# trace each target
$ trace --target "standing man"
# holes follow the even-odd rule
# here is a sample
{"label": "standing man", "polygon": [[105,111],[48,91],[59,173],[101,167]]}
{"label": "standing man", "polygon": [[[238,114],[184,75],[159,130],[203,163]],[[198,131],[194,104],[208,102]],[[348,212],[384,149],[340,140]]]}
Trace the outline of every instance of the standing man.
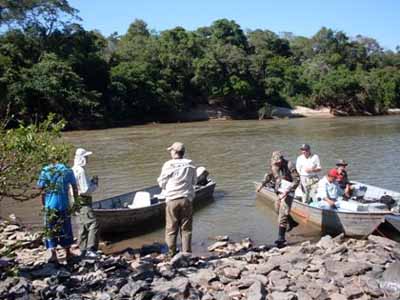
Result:
{"label": "standing man", "polygon": [[296,169],[300,176],[300,181],[303,194],[303,203],[309,203],[310,199],[310,194],[315,188],[318,181],[318,174],[321,170],[321,166],[319,156],[316,154],[312,154],[310,146],[307,144],[303,144],[300,148],[302,154],[297,158],[296,165]]}
{"label": "standing man", "polygon": [[176,245],[179,230],[182,242],[182,252],[191,253],[192,227],[192,202],[195,195],[194,186],[196,183],[196,168],[189,159],[184,159],[185,149],[183,144],[179,142],[175,142],[167,149],[170,153],[172,159],[164,163],[158,181],[160,187],[165,190],[166,200],[166,231],[165,236],[166,242],[169,248],[169,254],[173,257],[176,253]]}
{"label": "standing man", "polygon": [[73,194],[76,198],[78,196],[76,181],[72,170],[64,164],[59,162],[60,158],[54,158],[50,164],[44,167],[41,171],[37,185],[41,190],[41,200],[45,216],[45,243],[46,247],[50,252],[47,262],[58,263],[56,248],[58,244],[65,249],[67,264],[72,256],[70,248],[73,243],[73,236],[70,213],[69,212],[69,199],[68,195],[70,186],[72,187]]}
{"label": "standing man", "polygon": [[[270,171],[265,175],[264,180],[258,190],[258,191],[269,182],[273,182],[275,191],[278,196],[278,201],[275,202],[275,208],[278,214],[279,231],[278,238],[275,242],[279,248],[286,244],[285,233],[290,231],[299,224],[291,217],[290,212],[294,194],[295,191],[300,182],[300,177],[293,163],[285,159],[281,151],[274,151],[271,158]],[[289,184],[282,184],[282,180],[289,182]]]}
{"label": "standing man", "polygon": [[98,231],[99,227],[94,215],[92,207],[92,193],[98,188],[98,177],[94,176],[89,180],[84,167],[85,167],[88,161],[88,156],[93,153],[82,148],[77,148],[74,159],[73,171],[76,179],[78,190],[78,198],[74,197],[76,203],[79,207],[79,216],[80,220],[79,233],[79,245],[82,257],[84,256],[92,258],[97,257],[98,239]]}

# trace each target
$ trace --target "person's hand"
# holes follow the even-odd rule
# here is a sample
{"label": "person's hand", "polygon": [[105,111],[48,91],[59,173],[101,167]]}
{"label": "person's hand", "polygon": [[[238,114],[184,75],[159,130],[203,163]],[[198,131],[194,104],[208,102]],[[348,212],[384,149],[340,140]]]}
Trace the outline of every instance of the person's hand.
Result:
{"label": "person's hand", "polygon": [[309,173],[313,172],[314,168],[308,168],[310,167],[306,168],[305,169],[304,168],[305,172]]}
{"label": "person's hand", "polygon": [[281,199],[279,200],[285,199],[287,197],[288,193],[288,191],[287,191],[283,193],[282,193],[279,198]]}

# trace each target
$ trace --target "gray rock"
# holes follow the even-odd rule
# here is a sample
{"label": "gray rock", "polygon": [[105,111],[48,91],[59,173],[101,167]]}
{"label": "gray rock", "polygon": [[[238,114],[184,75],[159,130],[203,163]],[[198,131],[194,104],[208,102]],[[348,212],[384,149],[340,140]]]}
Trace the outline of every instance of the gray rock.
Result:
{"label": "gray rock", "polygon": [[270,275],[269,273],[268,278],[271,282],[279,280],[287,277],[287,274],[285,272],[279,271],[273,270],[275,271],[270,272]]}
{"label": "gray rock", "polygon": [[189,288],[191,287],[190,283],[188,279],[183,277],[177,277],[172,280],[168,281],[162,280],[157,280],[153,281],[152,286],[152,290],[156,295],[160,293],[163,295],[167,295],[172,298],[175,299],[188,297],[189,293]]}
{"label": "gray rock", "polygon": [[247,300],[264,300],[266,295],[266,292],[263,285],[258,281],[255,281],[250,287],[247,292]]}
{"label": "gray rock", "polygon": [[334,293],[329,296],[331,300],[347,300],[348,298],[348,297],[343,295],[339,293]]}
{"label": "gray rock", "polygon": [[362,287],[363,290],[370,295],[375,297],[379,297],[383,295],[383,292],[378,283],[376,279],[367,277],[368,276],[362,276],[364,277],[360,277],[360,283]]}
{"label": "gray rock", "polygon": [[56,275],[59,270],[57,265],[52,263],[48,263],[50,264],[46,264],[30,272],[30,276],[34,279],[36,279],[53,276],[54,275]]}
{"label": "gray rock", "polygon": [[258,274],[268,275],[270,272],[278,268],[279,266],[276,264],[271,263],[267,262],[267,263],[261,265],[256,268],[255,272]]}
{"label": "gray rock", "polygon": [[100,293],[98,296],[97,294],[96,300],[111,300],[112,298],[112,296],[110,294],[104,292]]}
{"label": "gray rock", "polygon": [[191,260],[192,256],[190,253],[177,253],[171,260],[171,264],[174,268],[178,268],[187,267],[191,264]]}
{"label": "gray rock", "polygon": [[141,280],[137,281],[130,281],[122,287],[119,293],[120,296],[123,297],[131,297],[135,296],[138,292],[148,289],[148,284],[144,281]]}
{"label": "gray rock", "polygon": [[336,246],[335,242],[332,238],[331,236],[327,235],[323,237],[322,237],[318,243],[317,242],[317,247],[319,247],[323,249],[330,249],[335,247]]}
{"label": "gray rock", "polygon": [[275,291],[268,295],[267,299],[270,300],[295,300],[297,297],[295,293],[291,292],[279,292]]}
{"label": "gray rock", "polygon": [[398,245],[398,243],[394,241],[384,237],[373,235],[369,235],[368,238],[369,241],[380,246],[385,247],[385,246],[390,247],[397,247]]}
{"label": "gray rock", "polygon": [[223,269],[223,275],[228,278],[235,279],[239,278],[241,273],[241,270],[239,268],[229,267]]}
{"label": "gray rock", "polygon": [[219,248],[223,248],[227,246],[228,244],[228,242],[226,241],[219,241],[217,242],[216,242],[208,247],[208,251],[212,252],[213,251],[214,251]]}
{"label": "gray rock", "polygon": [[300,289],[296,291],[297,299],[306,300],[313,300],[313,298],[305,291],[301,289]]}
{"label": "gray rock", "polygon": [[263,275],[259,274],[249,274],[251,275],[247,275],[245,279],[248,280],[252,280],[261,282],[265,287],[267,285],[269,281],[267,277]]}
{"label": "gray rock", "polygon": [[343,292],[347,297],[349,299],[354,299],[362,296],[364,292],[363,291],[359,286],[354,285],[350,285],[345,288]]}
{"label": "gray rock", "polygon": [[189,275],[189,280],[194,283],[200,285],[207,285],[212,281],[216,279],[217,279],[217,275],[211,270],[207,269],[201,269],[196,272],[196,273]]}
{"label": "gray rock", "polygon": [[0,282],[0,299],[2,298],[6,298],[6,297],[8,294],[10,289],[18,283],[19,279],[14,277],[7,277],[5,280]]}
{"label": "gray rock", "polygon": [[390,264],[387,269],[383,272],[382,277],[383,280],[387,282],[392,282],[400,285],[400,262],[395,262],[391,264]]}

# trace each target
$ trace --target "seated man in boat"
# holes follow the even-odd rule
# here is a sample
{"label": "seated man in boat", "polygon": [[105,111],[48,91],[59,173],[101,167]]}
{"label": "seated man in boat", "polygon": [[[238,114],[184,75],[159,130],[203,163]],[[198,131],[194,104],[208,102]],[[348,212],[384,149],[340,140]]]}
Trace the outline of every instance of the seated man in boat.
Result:
{"label": "seated man in boat", "polygon": [[322,178],[318,183],[317,195],[318,203],[316,204],[319,208],[328,209],[336,209],[338,206],[339,188],[336,182],[336,169],[332,169],[328,171],[327,175]]}
{"label": "seated man in boat", "polygon": [[[266,174],[262,183],[258,190],[259,192],[267,183],[271,182],[278,197],[278,199],[275,203],[275,208],[278,214],[279,232],[278,238],[275,242],[278,247],[282,246],[286,243],[285,236],[286,231],[290,231],[299,224],[290,216],[290,211],[293,199],[293,194],[300,182],[300,177],[293,163],[285,159],[281,151],[274,151],[271,158],[270,171]],[[290,183],[285,187],[281,184],[283,180]]]}
{"label": "seated man in boat", "polygon": [[333,169],[337,172],[335,174],[336,182],[340,188],[339,193],[343,195],[346,199],[351,197],[351,185],[349,179],[348,181],[348,177],[346,169],[347,165],[348,165],[346,161],[342,160],[338,160],[336,164],[336,169]]}
{"label": "seated man in boat", "polygon": [[202,186],[204,186],[208,184],[209,180],[207,177],[209,174],[205,167],[199,166],[201,167],[197,167],[196,171],[197,181],[197,185]]}
{"label": "seated man in boat", "polygon": [[179,230],[182,241],[182,252],[191,253],[192,227],[192,204],[195,194],[194,186],[197,182],[196,169],[191,160],[184,158],[185,148],[181,142],[176,142],[166,149],[170,152],[171,159],[164,163],[158,181],[160,187],[165,190],[166,202],[166,228],[165,237],[169,250],[169,255],[173,257],[176,253],[176,245]]}

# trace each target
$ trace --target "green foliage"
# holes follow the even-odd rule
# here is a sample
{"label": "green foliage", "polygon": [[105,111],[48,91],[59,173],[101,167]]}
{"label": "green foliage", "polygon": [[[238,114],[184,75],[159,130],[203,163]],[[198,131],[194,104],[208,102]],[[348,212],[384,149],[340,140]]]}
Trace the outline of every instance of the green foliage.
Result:
{"label": "green foliage", "polygon": [[0,128],[0,199],[3,197],[10,197],[16,200],[27,200],[38,196],[39,192],[34,187],[36,181],[39,173],[44,165],[56,160],[62,162],[66,162],[71,150],[70,146],[60,141],[60,134],[65,125],[64,121],[54,122],[54,115],[49,115],[48,119],[41,123],[26,126],[22,124],[17,128],[13,129],[5,129],[5,121]]}
{"label": "green foliage", "polygon": [[211,25],[192,31],[179,27],[159,32],[150,29],[143,20],[134,20],[124,35],[115,33],[106,38],[96,31],[87,31],[81,26],[71,21],[79,20],[76,10],[70,6],[67,0],[19,0],[15,1],[3,1],[0,13],[0,26],[8,26],[9,30],[0,35],[0,117],[8,107],[17,118],[28,122],[44,120],[50,112],[68,121],[69,126],[76,127],[124,123],[162,120],[168,113],[188,110],[199,104],[220,104],[236,112],[253,115],[266,104],[277,106],[304,105],[311,107],[324,106],[351,114],[368,113],[385,113],[388,108],[399,106],[398,75],[400,71],[400,53],[383,49],[375,39],[359,35],[352,39],[342,32],[323,27],[311,38],[297,36],[287,32],[280,35],[268,30],[250,30],[246,32],[233,20],[221,19],[214,21]]}

